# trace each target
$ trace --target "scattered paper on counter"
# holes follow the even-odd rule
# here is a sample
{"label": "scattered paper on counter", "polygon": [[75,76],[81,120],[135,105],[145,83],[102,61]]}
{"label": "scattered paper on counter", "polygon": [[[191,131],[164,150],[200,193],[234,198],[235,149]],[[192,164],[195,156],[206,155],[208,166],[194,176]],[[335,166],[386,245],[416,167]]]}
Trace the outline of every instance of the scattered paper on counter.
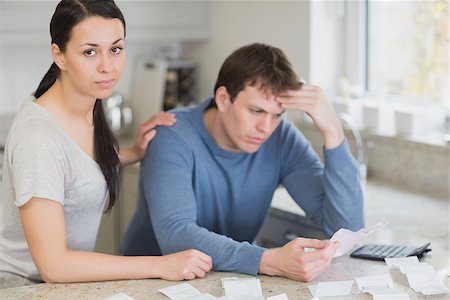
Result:
{"label": "scattered paper on counter", "polygon": [[288,298],[286,294],[284,293],[279,295],[268,297],[267,300],[288,300]]}
{"label": "scattered paper on counter", "polygon": [[416,256],[411,257],[399,258],[386,258],[385,261],[387,265],[391,268],[398,268],[400,272],[406,275],[409,285],[414,291],[419,292],[425,295],[435,295],[449,293],[450,290],[441,283],[435,270],[433,266],[427,263],[421,262],[418,260]]}
{"label": "scattered paper on counter", "polygon": [[410,286],[414,291],[419,292],[425,295],[435,295],[449,293],[450,290],[447,288],[440,282],[436,272],[434,270],[431,272],[414,272],[406,273],[407,278]]}
{"label": "scattered paper on counter", "polygon": [[400,267],[409,265],[413,265],[419,263],[418,257],[416,256],[407,256],[409,257],[393,258],[385,258],[385,262],[389,268],[390,269],[400,269]]}
{"label": "scattered paper on counter", "polygon": [[307,286],[313,297],[317,298],[322,297],[337,296],[341,296],[350,295],[351,291],[354,280],[349,281],[342,281],[324,282],[320,282],[316,285]]}
{"label": "scattered paper on counter", "polygon": [[222,297],[216,299],[218,300],[264,300],[266,299],[262,296],[224,296]]}
{"label": "scattered paper on counter", "polygon": [[400,272],[405,275],[409,273],[435,273],[434,267],[427,263],[418,262],[414,264],[400,265],[399,268]]}
{"label": "scattered paper on counter", "polygon": [[123,293],[119,293],[117,294],[116,294],[112,296],[105,299],[106,300],[133,300],[135,299]]}
{"label": "scattered paper on counter", "polygon": [[374,294],[373,297],[374,300],[410,300],[410,298],[408,294],[404,292],[397,290],[391,291],[393,292],[382,294]]}
{"label": "scattered paper on counter", "polygon": [[195,296],[198,296],[202,294],[196,289],[194,287],[187,283],[179,283],[181,284],[177,284],[164,288],[158,289],[158,291],[162,293],[168,297],[173,300],[179,300]]}
{"label": "scattered paper on counter", "polygon": [[388,274],[382,274],[384,275],[370,276],[360,277],[356,277],[355,279],[357,283],[359,290],[364,293],[368,293],[373,295],[376,294],[387,294],[391,292],[394,287],[393,282],[391,278]]}
{"label": "scattered paper on counter", "polygon": [[228,277],[221,279],[223,288],[225,289],[225,296],[217,298],[210,294],[202,293],[187,283],[176,284],[168,287],[157,290],[173,300],[217,300],[215,299],[224,300],[266,300],[262,295],[260,280],[255,278],[248,278]]}
{"label": "scattered paper on counter", "polygon": [[222,278],[222,286],[225,290],[225,296],[262,296],[262,292],[260,280],[255,278]]}
{"label": "scattered paper on counter", "polygon": [[334,233],[330,240],[335,242],[336,240],[340,242],[340,247],[335,251],[334,257],[338,257],[344,255],[349,251],[362,239],[368,236],[374,232],[381,227],[385,226],[388,223],[384,222],[380,222],[368,228],[364,228],[356,232],[343,228],[339,229],[338,231]]}
{"label": "scattered paper on counter", "polygon": [[222,277],[221,280],[222,288],[224,288],[224,283],[227,281],[235,280],[239,280],[241,278],[237,277]]}
{"label": "scattered paper on counter", "polygon": [[213,296],[212,295],[207,293],[203,293],[203,294],[192,296],[185,298],[182,299],[184,300],[216,300],[217,298]]}

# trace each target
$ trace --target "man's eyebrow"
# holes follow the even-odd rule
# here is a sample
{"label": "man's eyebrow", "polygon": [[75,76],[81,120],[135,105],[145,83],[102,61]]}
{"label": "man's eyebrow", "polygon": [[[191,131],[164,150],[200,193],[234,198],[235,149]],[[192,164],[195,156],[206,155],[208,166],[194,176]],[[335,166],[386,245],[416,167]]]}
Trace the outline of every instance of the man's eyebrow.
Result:
{"label": "man's eyebrow", "polygon": [[267,111],[260,107],[256,105],[250,104],[249,107],[253,109],[265,112],[267,112]]}
{"label": "man's eyebrow", "polygon": [[[255,105],[250,104],[249,106],[253,109],[255,109],[261,111],[265,113],[269,113],[269,112],[262,108]],[[278,113],[275,114],[277,115],[281,115],[285,113],[286,111],[286,110],[285,108],[282,112]]]}

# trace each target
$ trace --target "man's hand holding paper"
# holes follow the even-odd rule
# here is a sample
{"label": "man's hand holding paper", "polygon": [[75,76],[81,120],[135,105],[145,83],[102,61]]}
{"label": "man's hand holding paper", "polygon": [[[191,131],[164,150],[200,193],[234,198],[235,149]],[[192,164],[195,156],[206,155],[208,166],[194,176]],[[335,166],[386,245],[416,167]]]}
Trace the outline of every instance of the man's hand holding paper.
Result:
{"label": "man's hand holding paper", "polygon": [[[323,241],[314,239],[296,238],[282,247],[270,249],[264,252],[262,261],[265,263],[260,266],[260,272],[270,275],[283,276],[295,280],[299,280],[307,282],[312,280],[325,270],[326,270],[340,244],[340,241]],[[312,252],[307,250],[309,249],[316,249]]]}

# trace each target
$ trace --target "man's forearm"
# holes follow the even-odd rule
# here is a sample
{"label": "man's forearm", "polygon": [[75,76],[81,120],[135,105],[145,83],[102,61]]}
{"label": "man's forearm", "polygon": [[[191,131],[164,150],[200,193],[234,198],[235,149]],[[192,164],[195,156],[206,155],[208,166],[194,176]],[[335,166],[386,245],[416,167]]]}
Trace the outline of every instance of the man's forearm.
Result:
{"label": "man's forearm", "polygon": [[[161,250],[163,254],[173,253],[189,249],[196,249],[212,257],[213,265],[213,269],[217,271],[229,271],[254,275],[258,273],[259,264],[265,248],[260,247],[246,242],[239,242],[225,236],[207,230],[189,221],[177,222],[177,226],[157,226],[154,228]],[[170,235],[165,231],[170,231]],[[156,224],[161,221],[157,221]]]}
{"label": "man's forearm", "polygon": [[358,230],[364,226],[363,217],[363,196],[361,186],[359,181],[358,166],[350,151],[347,140],[338,147],[330,150],[325,150],[324,157],[325,155],[324,186],[326,194],[325,211],[327,211],[328,220],[324,219],[324,225],[330,234],[342,227],[354,230]]}

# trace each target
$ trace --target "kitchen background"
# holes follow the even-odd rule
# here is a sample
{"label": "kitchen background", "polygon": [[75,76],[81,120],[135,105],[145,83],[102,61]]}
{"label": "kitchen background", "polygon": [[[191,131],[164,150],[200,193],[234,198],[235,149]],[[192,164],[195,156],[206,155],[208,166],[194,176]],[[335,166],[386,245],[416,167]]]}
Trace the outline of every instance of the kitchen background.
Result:
{"label": "kitchen background", "polygon": [[[375,37],[375,32],[366,29],[365,1],[133,1],[117,0],[127,20],[127,65],[116,91],[123,96],[122,106],[118,100],[110,101],[111,106],[129,107],[134,111],[132,127],[158,110],[178,104],[188,105],[212,95],[212,89],[221,63],[234,49],[252,42],[270,43],[283,49],[302,78],[311,83],[322,87],[328,99],[340,114],[353,150],[360,163],[363,180],[368,175],[368,190],[377,193],[371,182],[389,184],[406,192],[448,201],[449,193],[449,133],[448,20],[443,29],[443,72],[438,73],[440,82],[435,89],[438,101],[411,101],[392,101],[385,89],[364,91],[369,87],[368,65],[372,54],[383,47],[389,53],[396,53],[384,43],[367,52],[367,36]],[[34,90],[51,63],[48,24],[57,1],[14,1],[0,0],[0,147],[4,142],[9,125],[14,114]],[[99,239],[99,250],[117,253],[118,242],[134,209],[138,171],[138,166],[123,169],[122,201],[104,221]],[[320,154],[322,145],[320,136],[306,117],[299,113],[289,113],[289,118],[298,125]],[[276,196],[279,209],[302,214],[289,202],[287,193],[280,189]],[[444,1],[435,1],[433,18],[441,21],[443,12],[448,17],[448,4]],[[119,125],[127,122],[119,116],[117,131],[123,143],[128,143],[133,130]],[[399,66],[388,61],[378,62],[387,72],[396,73],[405,68],[398,59]],[[381,11],[389,9],[389,2],[368,6]],[[390,31],[372,25],[383,33]]]}

